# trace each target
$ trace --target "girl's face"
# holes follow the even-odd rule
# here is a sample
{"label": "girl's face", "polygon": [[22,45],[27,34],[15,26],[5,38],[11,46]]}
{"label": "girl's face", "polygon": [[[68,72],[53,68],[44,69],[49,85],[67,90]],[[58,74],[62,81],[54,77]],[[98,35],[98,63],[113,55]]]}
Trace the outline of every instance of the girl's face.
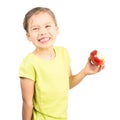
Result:
{"label": "girl's face", "polygon": [[39,49],[49,48],[52,47],[55,41],[56,37],[58,33],[58,28],[55,24],[53,18],[47,13],[42,12],[37,14],[32,16],[29,20],[28,27],[28,31],[27,36],[28,40],[32,41],[35,46]]}

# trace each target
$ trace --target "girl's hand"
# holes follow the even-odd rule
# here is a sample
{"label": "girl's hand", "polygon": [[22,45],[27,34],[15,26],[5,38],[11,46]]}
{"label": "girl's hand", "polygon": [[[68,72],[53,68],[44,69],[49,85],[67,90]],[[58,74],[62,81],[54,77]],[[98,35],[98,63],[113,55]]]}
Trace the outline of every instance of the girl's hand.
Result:
{"label": "girl's hand", "polygon": [[85,66],[83,70],[86,75],[89,75],[94,74],[100,72],[103,68],[104,70],[105,65],[106,64],[96,65],[92,63],[91,64],[91,59],[89,57],[87,63]]}

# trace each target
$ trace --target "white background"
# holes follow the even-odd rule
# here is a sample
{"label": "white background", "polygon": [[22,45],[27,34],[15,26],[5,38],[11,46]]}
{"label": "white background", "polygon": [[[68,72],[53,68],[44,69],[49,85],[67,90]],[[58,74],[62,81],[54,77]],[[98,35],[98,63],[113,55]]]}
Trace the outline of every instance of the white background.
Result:
{"label": "white background", "polygon": [[101,72],[95,75],[87,76],[79,85],[74,88],[70,90],[69,97],[68,116],[70,120],[120,120],[120,70],[120,53],[119,55],[120,47],[119,43],[120,39],[120,5],[119,0],[61,0],[20,0],[5,0],[0,2],[0,71],[1,75],[0,76],[0,119],[5,120],[21,120],[21,112],[22,102],[20,86],[20,82],[18,77],[18,73],[19,65],[24,56],[29,52],[33,50],[33,45],[27,41],[22,25],[23,20],[25,13],[33,7],[39,6],[43,6],[51,8],[54,12],[57,18],[60,31],[58,38],[55,44],[57,45],[61,45],[67,48],[70,54],[72,62],[71,65],[74,75],[78,72],[83,68],[86,63],[88,57],[91,50],[97,49],[104,54],[106,62],[106,68]]}

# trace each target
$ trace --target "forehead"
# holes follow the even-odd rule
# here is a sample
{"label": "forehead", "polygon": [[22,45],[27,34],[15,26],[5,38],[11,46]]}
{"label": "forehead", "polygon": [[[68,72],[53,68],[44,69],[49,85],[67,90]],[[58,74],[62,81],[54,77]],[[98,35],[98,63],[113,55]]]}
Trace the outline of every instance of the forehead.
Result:
{"label": "forehead", "polygon": [[44,23],[49,22],[54,22],[54,20],[52,16],[48,13],[46,12],[40,12],[38,13],[33,15],[29,20],[29,24],[33,24],[42,23],[40,24]]}

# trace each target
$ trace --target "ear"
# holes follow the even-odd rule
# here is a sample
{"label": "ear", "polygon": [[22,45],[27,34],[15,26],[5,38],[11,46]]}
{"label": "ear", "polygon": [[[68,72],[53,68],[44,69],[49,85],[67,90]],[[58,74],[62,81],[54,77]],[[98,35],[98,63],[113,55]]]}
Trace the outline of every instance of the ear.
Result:
{"label": "ear", "polygon": [[26,36],[29,41],[31,41],[30,36],[30,35],[27,31]]}
{"label": "ear", "polygon": [[58,36],[59,32],[59,27],[57,27],[56,29],[56,33]]}

